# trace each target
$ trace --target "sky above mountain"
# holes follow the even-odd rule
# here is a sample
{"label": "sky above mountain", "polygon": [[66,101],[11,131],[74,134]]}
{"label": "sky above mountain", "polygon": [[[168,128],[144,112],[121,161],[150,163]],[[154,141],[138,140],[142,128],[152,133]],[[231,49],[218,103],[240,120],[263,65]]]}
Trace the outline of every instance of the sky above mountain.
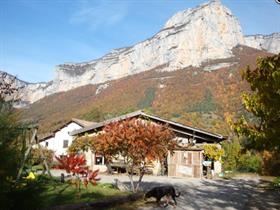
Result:
{"label": "sky above mountain", "polygon": [[[207,1],[201,0],[110,0],[105,1],[101,0],[93,0],[89,1],[81,0],[74,1],[66,0],[0,0],[0,69],[16,75],[21,79],[30,82],[48,81],[53,79],[56,65],[68,62],[80,62],[92,60],[101,56],[113,49],[132,45],[150,37],[160,30],[168,19],[177,12],[188,8],[192,8]],[[223,4],[228,7],[239,20],[243,29],[243,33],[247,35],[256,34],[270,34],[274,32],[280,32],[280,4],[277,4],[275,0],[222,0]]]}

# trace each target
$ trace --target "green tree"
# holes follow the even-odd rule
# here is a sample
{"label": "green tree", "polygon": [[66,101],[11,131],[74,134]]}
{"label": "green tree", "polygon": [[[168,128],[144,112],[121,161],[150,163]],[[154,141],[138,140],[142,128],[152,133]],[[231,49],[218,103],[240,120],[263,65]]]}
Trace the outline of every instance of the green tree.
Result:
{"label": "green tree", "polygon": [[260,172],[261,168],[261,164],[262,162],[261,158],[258,154],[254,154],[253,152],[247,150],[245,154],[242,154],[239,158],[238,163],[237,170],[243,172]]}
{"label": "green tree", "polygon": [[4,164],[0,164],[0,174],[1,184],[2,184],[5,178],[10,176],[14,177],[17,171],[18,163],[21,161],[18,161],[20,157],[20,152],[19,145],[17,139],[20,134],[20,130],[18,128],[19,126],[17,122],[17,119],[13,116],[6,103],[0,101],[0,110],[1,108],[0,115],[0,157]]}
{"label": "green tree", "polygon": [[223,166],[224,170],[236,171],[247,172],[260,172],[261,170],[261,164],[262,162],[260,154],[255,152],[254,150],[248,150],[242,146],[242,145],[238,139],[234,139],[231,141],[226,141],[222,143],[222,146],[225,152],[223,156],[222,155]]}
{"label": "green tree", "polygon": [[6,183],[7,177],[12,177],[15,175],[19,160],[19,144],[17,139],[21,133],[20,126],[18,122],[17,116],[15,116],[13,112],[14,110],[12,106],[16,92],[19,90],[16,87],[16,78],[8,75],[9,74],[0,71],[0,155],[1,161],[6,164],[0,164],[0,185],[1,183],[0,190]]}
{"label": "green tree", "polygon": [[155,98],[155,94],[156,92],[155,88],[151,87],[150,87],[145,90],[145,94],[144,98],[140,100],[137,106],[139,109],[143,109],[146,108],[151,107],[153,102]]}
{"label": "green tree", "polygon": [[220,108],[219,104],[215,102],[215,98],[214,100],[213,95],[210,89],[206,89],[204,94],[204,98],[199,102],[194,104],[189,108],[186,110],[189,112],[193,112],[208,113],[218,111]]}
{"label": "green tree", "polygon": [[13,96],[17,90],[14,86],[15,78],[10,78],[7,74],[0,72],[0,158],[2,162],[0,165],[0,205],[3,209],[10,207],[10,202],[8,198],[8,192],[11,192],[12,183],[11,181],[15,178],[20,161],[20,145],[18,139],[21,133],[20,127],[21,127],[16,116],[14,115],[12,106],[13,100],[7,101],[8,98],[13,99]]}
{"label": "green tree", "polygon": [[230,141],[224,141],[222,144],[222,148],[223,148],[225,152],[222,158],[223,162],[223,166],[224,170],[236,170],[238,166],[238,162],[241,155],[241,146],[238,140],[237,139],[233,139],[235,140],[228,142]]}
{"label": "green tree", "polygon": [[280,151],[280,75],[280,54],[265,58],[258,58],[256,68],[252,70],[249,66],[242,72],[242,78],[248,82],[252,91],[249,93],[244,93],[242,97],[243,99],[243,105],[248,112],[253,114],[254,118],[248,118],[243,115],[233,126],[236,133],[240,136],[245,136],[246,140],[244,143],[247,148],[252,148],[261,151],[265,149],[271,151]]}

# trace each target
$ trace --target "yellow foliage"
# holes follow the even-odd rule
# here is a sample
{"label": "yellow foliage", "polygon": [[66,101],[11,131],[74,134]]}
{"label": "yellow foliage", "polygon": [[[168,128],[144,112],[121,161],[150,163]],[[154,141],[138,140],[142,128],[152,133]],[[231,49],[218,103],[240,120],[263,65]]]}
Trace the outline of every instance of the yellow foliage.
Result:
{"label": "yellow foliage", "polygon": [[30,174],[26,177],[25,178],[25,179],[30,180],[34,180],[36,178],[34,173],[32,171],[28,173]]}
{"label": "yellow foliage", "polygon": [[203,146],[204,150],[204,155],[210,159],[214,160],[215,161],[221,160],[219,159],[224,155],[224,151],[223,149],[218,147],[218,146],[214,144],[210,145],[212,144],[207,144]]}

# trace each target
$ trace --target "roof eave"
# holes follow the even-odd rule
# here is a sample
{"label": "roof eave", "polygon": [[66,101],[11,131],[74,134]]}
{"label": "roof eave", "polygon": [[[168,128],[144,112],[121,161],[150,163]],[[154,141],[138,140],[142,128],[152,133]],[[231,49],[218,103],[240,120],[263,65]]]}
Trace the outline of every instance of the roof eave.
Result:
{"label": "roof eave", "polygon": [[[128,114],[113,118],[109,120],[104,121],[100,123],[94,124],[94,125],[79,129],[74,131],[69,134],[73,136],[80,134],[81,134],[95,130],[106,125],[110,123],[134,117],[139,116],[147,117],[153,119],[172,125],[178,126],[185,129],[194,130],[195,132],[202,133],[202,134],[210,136],[214,138],[213,142],[220,142],[226,139],[226,137],[222,135],[209,132],[196,128],[188,126],[175,122],[168,120],[163,119],[159,117],[151,115],[145,113],[141,110],[139,110]],[[195,135],[193,134],[187,134],[190,135]]]}
{"label": "roof eave", "polygon": [[94,125],[79,129],[70,133],[70,135],[74,136],[80,134],[81,134],[94,130],[98,128],[106,125],[112,122],[114,122],[122,120],[129,118],[135,117],[141,115],[143,112],[140,110],[133,112],[128,114],[122,115],[118,117],[113,118],[108,120],[106,120],[102,122],[94,124]]}

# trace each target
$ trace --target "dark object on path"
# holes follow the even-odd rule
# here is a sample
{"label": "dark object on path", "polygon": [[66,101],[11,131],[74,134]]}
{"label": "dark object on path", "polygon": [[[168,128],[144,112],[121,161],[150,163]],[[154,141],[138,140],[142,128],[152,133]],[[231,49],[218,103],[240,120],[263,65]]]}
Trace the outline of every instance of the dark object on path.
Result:
{"label": "dark object on path", "polygon": [[65,177],[64,173],[61,173],[61,175],[60,179],[61,183],[64,183],[65,181]]}
{"label": "dark object on path", "polygon": [[180,191],[177,195],[175,192],[175,190],[173,186],[158,186],[160,187],[155,187],[149,191],[145,194],[145,199],[148,198],[152,197],[156,198],[157,203],[159,203],[162,197],[166,196],[169,197],[171,196],[174,201],[174,204],[177,205],[177,203],[175,197],[179,197],[180,195]]}

